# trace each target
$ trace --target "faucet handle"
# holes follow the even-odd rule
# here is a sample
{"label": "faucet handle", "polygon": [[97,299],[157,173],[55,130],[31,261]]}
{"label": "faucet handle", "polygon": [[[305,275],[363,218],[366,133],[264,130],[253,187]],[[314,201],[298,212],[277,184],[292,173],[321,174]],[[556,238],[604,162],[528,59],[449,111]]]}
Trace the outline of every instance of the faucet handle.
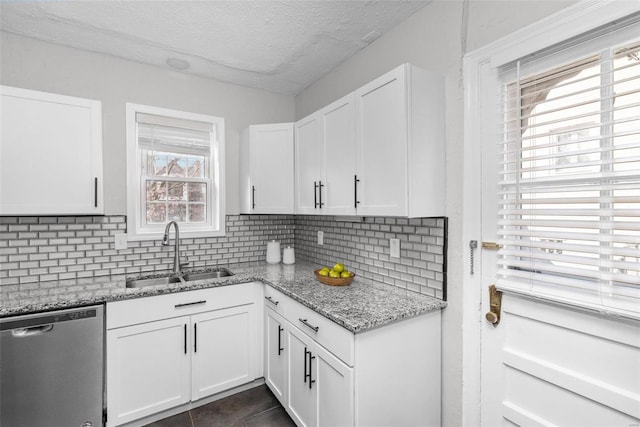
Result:
{"label": "faucet handle", "polygon": [[188,257],[184,256],[185,257],[180,257],[180,259],[179,264],[180,262],[180,267],[185,267],[189,265],[190,263]]}

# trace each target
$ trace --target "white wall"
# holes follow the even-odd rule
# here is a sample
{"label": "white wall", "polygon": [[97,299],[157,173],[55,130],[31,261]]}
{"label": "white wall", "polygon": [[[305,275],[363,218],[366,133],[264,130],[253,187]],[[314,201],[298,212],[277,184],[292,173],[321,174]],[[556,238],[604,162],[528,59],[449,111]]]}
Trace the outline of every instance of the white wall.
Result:
{"label": "white wall", "polygon": [[445,427],[463,425],[462,378],[462,279],[469,265],[463,254],[468,242],[462,242],[462,194],[463,172],[461,168],[463,161],[463,101],[462,58],[464,53],[484,45],[570,5],[576,1],[534,1],[436,0],[363,50],[337,67],[329,74],[306,89],[296,97],[296,120],[301,118],[404,62],[408,62],[444,74],[446,78],[447,199],[447,214],[449,220],[448,281],[448,306],[443,313],[443,409],[442,420]]}
{"label": "white wall", "polygon": [[125,103],[130,102],[218,116],[225,118],[226,136],[226,175],[227,189],[226,198],[227,214],[239,213],[239,141],[242,130],[250,124],[285,122],[292,121],[294,117],[294,98],[190,75],[105,55],[101,55],[0,32],[1,53],[0,60],[0,84],[93,99],[102,100],[103,118],[103,134],[105,213],[109,215],[126,215],[126,168]]}

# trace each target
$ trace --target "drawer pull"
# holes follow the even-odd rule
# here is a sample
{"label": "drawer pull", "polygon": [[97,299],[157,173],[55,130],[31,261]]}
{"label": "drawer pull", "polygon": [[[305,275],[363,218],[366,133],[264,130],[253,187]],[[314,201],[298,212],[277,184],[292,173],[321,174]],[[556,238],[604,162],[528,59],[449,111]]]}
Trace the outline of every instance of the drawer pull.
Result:
{"label": "drawer pull", "polygon": [[271,296],[267,296],[266,298],[265,296],[265,299],[276,306],[279,304],[279,301],[274,301]]}
{"label": "drawer pull", "polygon": [[278,325],[278,356],[280,356],[282,351],[284,350],[281,343],[281,336],[284,329],[283,329],[281,325]]}
{"label": "drawer pull", "polygon": [[299,318],[299,321],[303,324],[317,333],[319,329],[319,328],[320,327],[311,325],[306,319]]}
{"label": "drawer pull", "polygon": [[206,300],[202,300],[193,302],[178,304],[174,305],[175,308],[178,308],[188,306],[196,305],[201,304],[205,304],[206,302]]}

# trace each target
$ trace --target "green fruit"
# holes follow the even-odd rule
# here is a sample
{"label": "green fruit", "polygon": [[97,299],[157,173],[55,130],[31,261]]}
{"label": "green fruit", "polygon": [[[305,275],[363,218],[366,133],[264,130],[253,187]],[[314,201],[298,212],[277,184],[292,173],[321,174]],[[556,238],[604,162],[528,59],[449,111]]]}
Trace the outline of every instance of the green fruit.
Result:
{"label": "green fruit", "polygon": [[350,272],[345,270],[340,273],[340,277],[344,278],[348,278],[351,277],[351,273]]}
{"label": "green fruit", "polygon": [[329,276],[329,270],[327,269],[321,269],[323,270],[319,270],[318,273],[319,276]]}
{"label": "green fruit", "polygon": [[340,277],[340,273],[334,270],[330,270],[332,271],[329,271],[329,277],[335,278],[339,278]]}
{"label": "green fruit", "polygon": [[345,270],[345,269],[344,265],[340,263],[336,263],[333,268],[333,270],[339,273],[340,273]]}

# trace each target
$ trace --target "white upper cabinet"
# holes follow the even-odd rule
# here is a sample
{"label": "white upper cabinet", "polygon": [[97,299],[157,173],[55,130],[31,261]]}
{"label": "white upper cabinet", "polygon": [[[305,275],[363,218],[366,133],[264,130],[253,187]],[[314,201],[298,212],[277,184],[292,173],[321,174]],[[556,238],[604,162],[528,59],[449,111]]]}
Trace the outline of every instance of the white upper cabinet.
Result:
{"label": "white upper cabinet", "polygon": [[354,94],[351,93],[315,113],[296,123],[296,213],[301,214],[350,215],[355,214],[354,196],[355,150]]}
{"label": "white upper cabinet", "polygon": [[0,215],[56,215],[103,214],[102,137],[101,103],[97,101],[5,86],[0,86],[1,131],[0,136]]}
{"label": "white upper cabinet", "polygon": [[243,134],[240,156],[241,213],[254,214],[294,214],[294,156],[293,123],[283,123],[281,124],[251,125]]}
{"label": "white upper cabinet", "polygon": [[296,214],[427,217],[445,216],[445,189],[444,88],[443,77],[408,64],[404,64],[344,97],[295,123],[296,171],[296,187],[295,210]]}
{"label": "white upper cabinet", "polygon": [[355,91],[356,129],[356,196],[357,214],[365,216],[397,216],[420,217],[443,216],[445,212],[444,82],[443,77],[408,64],[404,64]]}

